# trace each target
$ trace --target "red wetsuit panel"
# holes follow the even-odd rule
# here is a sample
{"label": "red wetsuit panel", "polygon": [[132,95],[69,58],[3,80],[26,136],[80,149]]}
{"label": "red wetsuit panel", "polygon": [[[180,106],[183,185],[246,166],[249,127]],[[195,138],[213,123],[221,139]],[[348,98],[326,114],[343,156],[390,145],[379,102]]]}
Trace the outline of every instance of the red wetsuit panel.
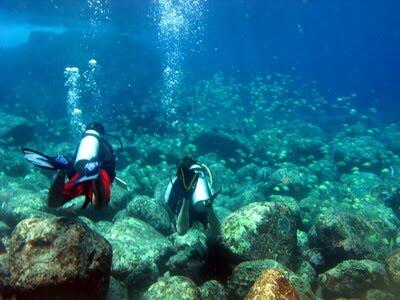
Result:
{"label": "red wetsuit panel", "polygon": [[[76,173],[63,187],[62,194],[69,200],[71,200],[82,195],[84,195],[92,199],[94,191],[94,186],[95,182],[94,180],[77,184],[76,185],[76,181],[80,178],[80,174]],[[105,170],[101,169],[99,171],[99,178],[104,188],[105,198],[108,204],[110,199],[111,187],[111,182],[110,178],[108,174]]]}

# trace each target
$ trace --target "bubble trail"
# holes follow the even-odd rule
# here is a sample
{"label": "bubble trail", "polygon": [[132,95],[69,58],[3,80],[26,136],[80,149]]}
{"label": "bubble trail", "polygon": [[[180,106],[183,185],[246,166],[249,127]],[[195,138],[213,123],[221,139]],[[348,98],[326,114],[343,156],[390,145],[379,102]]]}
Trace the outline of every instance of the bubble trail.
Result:
{"label": "bubble trail", "polygon": [[158,3],[158,33],[159,47],[163,52],[163,73],[162,73],[164,85],[161,98],[161,102],[164,109],[167,120],[171,126],[175,126],[179,122],[176,114],[177,104],[175,100],[178,94],[183,75],[183,63],[188,52],[200,52],[202,41],[201,37],[204,30],[202,21],[205,11],[205,5],[206,1],[194,0],[160,0]]}
{"label": "bubble trail", "polygon": [[74,137],[79,137],[84,129],[84,124],[83,120],[82,111],[80,108],[80,96],[81,92],[79,88],[79,83],[80,75],[78,67],[65,67],[64,73],[66,80],[65,85],[68,89],[67,94],[67,110],[70,120],[71,131]]}

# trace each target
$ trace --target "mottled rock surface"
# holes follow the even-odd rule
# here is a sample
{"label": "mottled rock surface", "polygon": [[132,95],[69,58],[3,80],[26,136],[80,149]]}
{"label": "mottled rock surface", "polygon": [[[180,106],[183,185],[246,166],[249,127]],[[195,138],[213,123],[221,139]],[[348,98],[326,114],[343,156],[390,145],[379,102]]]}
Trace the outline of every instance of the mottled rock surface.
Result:
{"label": "mottled rock surface", "polygon": [[400,249],[398,249],[387,258],[386,261],[387,270],[391,283],[392,286],[400,291]]}
{"label": "mottled rock surface", "polygon": [[165,235],[168,235],[172,233],[172,223],[166,210],[158,201],[147,196],[136,196],[129,202],[126,211],[127,215],[141,220],[153,226],[156,230]]}
{"label": "mottled rock surface", "polygon": [[293,214],[289,208],[281,204],[269,202],[262,203],[258,202],[246,206],[236,211],[226,218],[222,224],[222,243],[231,253],[237,261],[242,261],[267,258],[276,260],[286,265],[290,266],[293,261],[297,244],[296,227],[296,223]]}
{"label": "mottled rock surface", "polygon": [[181,276],[171,276],[167,274],[162,277],[148,289],[145,293],[142,298],[144,300],[200,300],[201,296],[199,288],[188,278]]}
{"label": "mottled rock surface", "polygon": [[270,269],[280,270],[295,288],[301,297],[301,299],[314,299],[314,296],[308,283],[310,280],[305,280],[281,264],[273,260],[265,260],[258,260],[243,262],[238,265],[233,271],[232,275],[228,278],[227,285],[227,291],[230,299],[243,299],[244,297],[249,291],[254,282],[260,277],[262,273]]}
{"label": "mottled rock surface", "polygon": [[270,269],[263,273],[255,282],[246,296],[244,300],[256,300],[260,299],[277,300],[301,300],[298,294],[289,281],[281,271],[274,269]]}
{"label": "mottled rock surface", "polygon": [[73,294],[74,299],[102,299],[106,297],[107,293],[111,268],[112,252],[111,246],[104,238],[92,231],[82,222],[76,219],[70,219],[62,217],[42,219],[35,218],[27,219],[18,224],[12,234],[9,244],[8,263],[11,275],[10,282],[16,294],[23,298],[39,299],[41,297],[57,297],[57,299],[70,299]]}
{"label": "mottled rock surface", "polygon": [[222,284],[215,280],[211,280],[206,282],[200,287],[201,299],[204,300],[223,300],[227,299],[227,295],[224,287]]}
{"label": "mottled rock surface", "polygon": [[177,252],[172,256],[171,256],[166,264],[167,269],[172,273],[170,274],[186,276],[195,281],[201,280],[206,257],[207,253],[207,246],[205,229],[201,224],[195,223],[186,233],[185,235],[180,236],[179,234],[175,233],[169,238],[173,244]]}
{"label": "mottled rock surface", "polygon": [[322,249],[322,253],[325,259],[332,265],[347,259],[384,259],[389,250],[388,246],[384,241],[382,235],[377,236],[377,228],[373,227],[367,220],[353,214],[342,212],[334,212],[327,214],[321,214],[317,219],[309,234],[311,245]]}
{"label": "mottled rock surface", "polygon": [[319,280],[324,296],[329,297],[362,297],[367,289],[381,289],[386,290],[388,281],[384,265],[380,263],[370,260],[348,260],[339,264],[335,267],[319,275]]}
{"label": "mottled rock surface", "polygon": [[172,244],[161,234],[152,227],[140,220],[131,217],[117,220],[112,226],[103,236],[111,243],[113,250],[112,275],[119,279],[124,279],[136,268],[141,265],[156,266],[165,260],[168,255],[172,252]]}

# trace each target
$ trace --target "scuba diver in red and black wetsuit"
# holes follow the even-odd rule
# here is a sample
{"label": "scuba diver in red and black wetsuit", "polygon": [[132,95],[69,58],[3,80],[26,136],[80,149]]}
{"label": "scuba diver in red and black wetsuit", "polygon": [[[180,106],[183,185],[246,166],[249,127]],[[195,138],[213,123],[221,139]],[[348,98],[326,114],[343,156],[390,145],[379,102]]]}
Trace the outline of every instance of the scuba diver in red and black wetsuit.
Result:
{"label": "scuba diver in red and black wetsuit", "polygon": [[[48,205],[51,207],[59,207],[63,205],[67,202],[79,196],[85,196],[85,200],[82,206],[82,209],[86,208],[90,202],[96,210],[105,206],[110,202],[111,185],[116,177],[115,170],[115,152],[110,143],[106,140],[104,127],[99,123],[92,123],[87,126],[82,138],[76,151],[73,160],[68,159],[61,155],[54,157],[50,157],[29,149],[23,148],[24,155],[27,160],[39,168],[57,170],[48,194]],[[64,181],[68,178],[67,182]]]}

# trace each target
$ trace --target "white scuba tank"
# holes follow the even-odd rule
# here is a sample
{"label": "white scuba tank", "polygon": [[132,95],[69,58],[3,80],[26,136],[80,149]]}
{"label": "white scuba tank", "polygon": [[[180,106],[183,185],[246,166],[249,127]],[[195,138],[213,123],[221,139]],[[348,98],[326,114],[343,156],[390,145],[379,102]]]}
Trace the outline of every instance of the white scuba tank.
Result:
{"label": "white scuba tank", "polygon": [[212,191],[206,176],[205,175],[203,171],[201,166],[197,165],[193,165],[190,169],[194,169],[195,171],[198,175],[199,176],[192,197],[192,204],[194,209],[199,212],[205,212],[206,210],[205,201],[209,200],[212,196]]}
{"label": "white scuba tank", "polygon": [[83,167],[87,162],[92,160],[96,160],[98,156],[100,144],[100,134],[96,130],[90,129],[85,131],[84,137],[81,140],[78,149],[74,165],[77,170]]}

